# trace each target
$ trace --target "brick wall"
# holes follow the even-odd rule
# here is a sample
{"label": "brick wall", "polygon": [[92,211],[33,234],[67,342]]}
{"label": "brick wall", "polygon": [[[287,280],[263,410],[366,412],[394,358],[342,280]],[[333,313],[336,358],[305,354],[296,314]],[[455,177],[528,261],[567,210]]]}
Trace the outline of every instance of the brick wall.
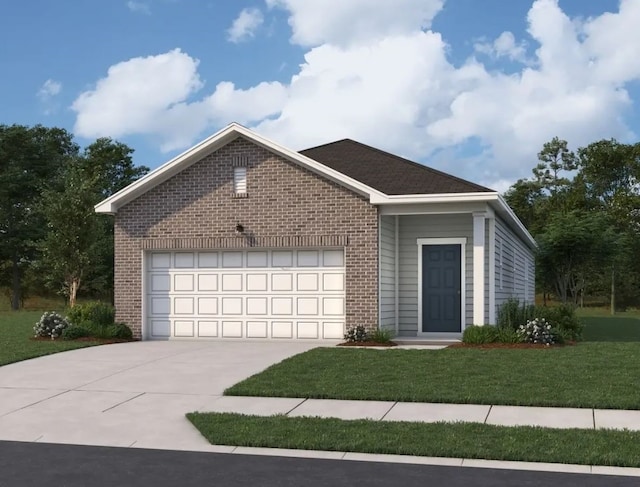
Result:
{"label": "brick wall", "polygon": [[[346,243],[346,326],[364,324],[372,328],[377,326],[378,288],[377,280],[378,256],[378,208],[369,204],[364,197],[281,158],[243,138],[239,138],[119,209],[115,219],[115,303],[117,320],[129,324],[138,338],[141,334],[142,304],[142,268],[143,248],[186,248],[194,241],[213,249],[218,245],[226,247],[235,241],[238,247],[246,247],[261,242],[284,246],[294,242],[311,246],[320,243]],[[248,167],[247,198],[233,198],[233,162],[239,159]],[[234,233],[237,222],[244,226],[246,237],[239,237]]]}

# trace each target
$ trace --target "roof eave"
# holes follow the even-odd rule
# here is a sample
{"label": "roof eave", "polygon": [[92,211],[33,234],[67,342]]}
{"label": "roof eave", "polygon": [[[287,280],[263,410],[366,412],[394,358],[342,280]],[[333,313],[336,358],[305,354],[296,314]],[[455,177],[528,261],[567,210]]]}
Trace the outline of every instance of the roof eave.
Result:
{"label": "roof eave", "polygon": [[118,209],[185,169],[202,158],[227,144],[236,138],[242,136],[262,147],[327,178],[366,197],[377,197],[384,196],[383,193],[299,153],[286,148],[236,123],[233,123],[194,146],[98,204],[94,206],[96,213],[111,214],[116,214]]}

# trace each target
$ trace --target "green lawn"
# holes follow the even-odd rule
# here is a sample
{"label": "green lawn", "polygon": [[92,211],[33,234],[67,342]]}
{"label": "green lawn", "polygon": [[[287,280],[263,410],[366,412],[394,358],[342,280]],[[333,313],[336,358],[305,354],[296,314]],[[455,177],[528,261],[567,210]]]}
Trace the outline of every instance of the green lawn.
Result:
{"label": "green lawn", "polygon": [[584,329],[583,333],[585,341],[606,341],[629,342],[640,342],[640,318],[627,316],[584,316],[579,319],[584,325]]}
{"label": "green lawn", "polygon": [[604,430],[557,429],[524,427],[503,427],[473,423],[430,423],[392,422],[359,420],[354,421],[320,418],[292,418],[281,416],[263,417],[224,413],[191,413],[186,416],[210,443],[221,445],[304,449],[464,458],[476,458],[500,460],[640,467],[640,432]]}
{"label": "green lawn", "polygon": [[0,311],[0,366],[36,357],[100,344],[96,342],[76,342],[59,340],[51,341],[40,341],[30,340],[33,335],[33,327],[42,314],[42,311],[22,311],[16,312]]}
{"label": "green lawn", "polygon": [[380,350],[329,348],[318,348],[289,358],[225,390],[226,395],[268,396],[423,402],[462,403],[629,409],[640,409],[640,343],[611,343],[601,342],[546,349],[491,349],[449,348],[441,350]]}

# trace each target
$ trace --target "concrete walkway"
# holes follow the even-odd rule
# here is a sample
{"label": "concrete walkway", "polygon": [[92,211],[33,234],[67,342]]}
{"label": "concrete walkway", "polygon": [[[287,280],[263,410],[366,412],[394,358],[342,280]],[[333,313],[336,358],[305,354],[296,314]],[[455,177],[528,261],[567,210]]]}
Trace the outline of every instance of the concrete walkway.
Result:
{"label": "concrete walkway", "polygon": [[292,417],[310,416],[317,417],[330,417],[348,420],[357,419],[365,419],[389,421],[442,422],[470,422],[506,426],[535,426],[551,428],[612,429],[640,430],[640,411],[606,410],[598,409],[474,405],[470,404],[413,403],[399,402],[285,398],[268,398],[224,396],[214,403],[210,404],[209,411],[264,415],[282,414]]}
{"label": "concrete walkway", "polygon": [[[185,414],[192,411],[227,412],[261,415],[313,416],[390,421],[449,422],[460,421],[509,426],[525,425],[558,428],[603,428],[640,430],[640,411],[414,403],[375,401],[347,401],[292,398],[265,398],[222,396],[224,389],[290,356],[321,345],[317,343],[289,342],[212,342],[208,343],[180,342],[137,342],[71,351],[0,367],[0,440],[237,453],[267,454],[388,461],[390,456],[385,457],[339,452],[317,452],[252,449],[210,445],[186,419]],[[455,459],[430,460],[430,464],[483,465],[496,467],[495,463]],[[397,461],[424,463],[424,459],[398,457]],[[568,471],[569,466],[539,467],[556,471]]]}

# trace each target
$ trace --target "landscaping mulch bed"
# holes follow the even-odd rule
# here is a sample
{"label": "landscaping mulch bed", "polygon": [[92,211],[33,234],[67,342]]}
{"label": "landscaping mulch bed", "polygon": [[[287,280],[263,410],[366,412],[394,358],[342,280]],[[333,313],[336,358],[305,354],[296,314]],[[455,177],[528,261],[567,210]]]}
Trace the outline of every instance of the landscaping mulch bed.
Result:
{"label": "landscaping mulch bed", "polygon": [[102,344],[110,344],[131,342],[137,340],[109,338],[111,339],[88,337],[81,337],[76,339],[70,340],[64,340],[60,338],[52,340],[51,338],[43,337],[31,337],[30,340],[32,341],[55,342],[64,342],[68,343],[77,342],[96,342]]}
{"label": "landscaping mulch bed", "polygon": [[337,346],[350,347],[393,347],[399,345],[392,341],[384,343],[375,342],[369,341],[365,341],[363,342],[344,342],[337,345]]}

